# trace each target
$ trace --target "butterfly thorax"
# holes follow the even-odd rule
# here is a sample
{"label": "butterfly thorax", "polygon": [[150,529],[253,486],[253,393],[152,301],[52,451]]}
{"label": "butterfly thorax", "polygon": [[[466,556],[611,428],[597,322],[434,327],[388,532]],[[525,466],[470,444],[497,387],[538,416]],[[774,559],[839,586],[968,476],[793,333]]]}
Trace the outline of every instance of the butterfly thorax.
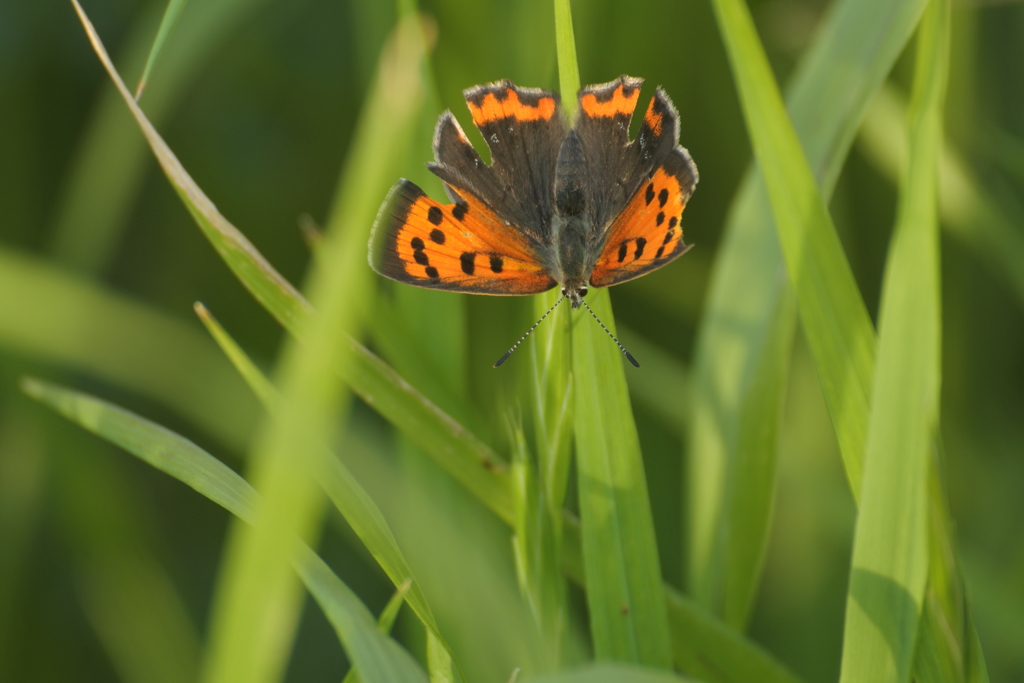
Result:
{"label": "butterfly thorax", "polygon": [[556,166],[554,187],[554,214],[552,222],[552,239],[555,247],[554,252],[557,260],[554,271],[555,278],[562,286],[562,293],[569,297],[573,309],[578,308],[587,291],[589,276],[594,264],[588,262],[587,239],[593,232],[589,217],[587,187],[587,164],[579,138],[575,131],[570,130],[560,148]]}

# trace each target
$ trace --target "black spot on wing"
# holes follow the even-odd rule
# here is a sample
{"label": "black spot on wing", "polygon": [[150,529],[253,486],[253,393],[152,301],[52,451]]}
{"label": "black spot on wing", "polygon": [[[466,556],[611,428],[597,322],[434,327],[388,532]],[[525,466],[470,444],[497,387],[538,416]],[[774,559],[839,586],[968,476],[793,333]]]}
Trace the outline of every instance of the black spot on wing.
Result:
{"label": "black spot on wing", "polygon": [[645,202],[649,205],[653,200],[655,196],[655,192],[653,182],[647,186],[645,197]]}
{"label": "black spot on wing", "polygon": [[464,217],[468,211],[468,203],[457,203],[453,209],[452,214],[457,220],[462,221]]}
{"label": "black spot on wing", "polygon": [[419,265],[429,266],[429,258],[423,250],[415,250],[413,254],[414,259]]}
{"label": "black spot on wing", "polygon": [[427,276],[434,280],[439,280],[439,274],[436,268],[432,267],[427,267],[425,270]]}
{"label": "black spot on wing", "polygon": [[665,215],[664,212],[659,212],[656,217],[656,226],[661,226],[665,219]]}
{"label": "black spot on wing", "polygon": [[493,273],[501,273],[503,269],[503,259],[498,256],[490,256],[490,267]]}
{"label": "black spot on wing", "polygon": [[429,222],[435,225],[440,225],[443,220],[443,214],[441,210],[438,206],[431,206],[428,211],[427,217]]}
{"label": "black spot on wing", "polygon": [[636,247],[634,255],[634,259],[639,259],[642,255],[647,242],[647,240],[643,237],[638,237],[636,240]]}
{"label": "black spot on wing", "polygon": [[674,216],[670,218],[669,223],[669,228],[670,230],[674,228],[677,225],[678,221],[677,217]]}
{"label": "black spot on wing", "polygon": [[413,237],[410,242],[411,245],[414,250],[422,250],[426,247],[423,241],[420,237]]}
{"label": "black spot on wing", "polygon": [[445,236],[444,232],[438,229],[433,229],[430,234],[430,239],[437,244],[442,245],[445,241]]}
{"label": "black spot on wing", "polygon": [[663,188],[658,195],[659,203],[659,207],[663,208],[667,202],[668,198],[668,192],[667,188]]}
{"label": "black spot on wing", "polygon": [[466,275],[473,275],[475,268],[475,263],[476,253],[469,252],[465,252],[460,255],[461,268]]}
{"label": "black spot on wing", "polygon": [[623,241],[619,246],[618,255],[618,262],[621,263],[623,262],[628,252],[628,245],[627,241]]}

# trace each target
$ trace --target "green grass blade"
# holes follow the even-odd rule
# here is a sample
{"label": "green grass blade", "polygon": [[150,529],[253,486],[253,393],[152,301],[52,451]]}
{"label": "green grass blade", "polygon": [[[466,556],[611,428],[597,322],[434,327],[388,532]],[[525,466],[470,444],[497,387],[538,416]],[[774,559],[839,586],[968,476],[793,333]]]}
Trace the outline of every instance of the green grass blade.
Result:
{"label": "green grass blade", "polygon": [[[190,441],[132,413],[95,398],[34,379],[25,379],[22,384],[24,392],[87,430],[121,447],[156,468],[179,480],[243,520],[255,522],[260,499],[251,486],[228,467]],[[367,682],[426,681],[426,676],[408,654],[378,630],[371,615],[358,599],[308,547],[302,547],[296,558],[296,569],[338,633],[347,652]]]}
{"label": "green grass blade", "polygon": [[[411,580],[408,580],[399,587],[385,606],[377,620],[378,628],[382,634],[390,634],[394,623],[404,602],[404,597],[408,589],[411,585]],[[361,680],[356,669],[352,666],[341,683],[357,683]]]}
{"label": "green grass blade", "polygon": [[714,9],[726,46],[754,150],[768,191],[789,276],[795,291],[804,328],[814,357],[852,487],[858,491],[874,358],[874,334],[872,324],[813,174],[789,118],[749,12],[742,0],[715,0]]}
{"label": "green grass blade", "polygon": [[505,522],[511,525],[514,519],[510,477],[507,463],[491,448],[405,382],[397,372],[356,342],[351,341],[356,361],[350,366],[347,378],[360,397],[395,426]]}
{"label": "green grass blade", "polygon": [[[318,531],[324,509],[319,483],[327,463],[322,445],[336,435],[338,415],[346,413],[350,395],[341,378],[346,375],[352,353],[345,342],[360,329],[372,273],[365,265],[365,247],[379,198],[389,185],[406,135],[424,96],[421,71],[425,45],[418,19],[400,21],[383,50],[377,77],[362,109],[331,214],[306,288],[317,314],[302,321],[303,330],[285,346],[280,367],[281,402],[250,456],[253,485],[261,491],[262,501],[256,525],[235,525],[229,540],[211,619],[211,632],[202,680],[219,683],[234,681],[270,682],[280,680],[301,603],[297,581],[288,565],[293,535],[306,540]],[[372,676],[361,668],[361,673],[368,681]]]}
{"label": "green grass blade", "polygon": [[[665,668],[671,666],[670,639],[654,529],[636,427],[633,421],[621,352],[605,333],[585,311],[576,311],[573,317],[573,370],[575,401],[575,434],[587,599],[595,654],[600,659],[614,659]],[[587,298],[595,313],[614,334],[610,302],[607,290],[597,289]]]}
{"label": "green grass blade", "polygon": [[[774,412],[779,399],[768,390],[752,391],[756,368],[763,367],[771,352],[771,330],[796,325],[795,312],[779,303],[788,286],[768,196],[757,167],[747,174],[731,210],[722,246],[713,273],[706,313],[699,328],[693,376],[694,394],[688,451],[690,463],[689,585],[699,602],[738,626],[744,623],[751,606],[724,590],[724,577],[739,579],[746,568],[748,586],[756,586],[760,563],[740,563],[737,558],[749,554],[749,548],[738,548],[730,529],[756,528],[771,512],[747,504],[744,519],[729,518],[724,511],[728,501],[737,498],[729,486],[738,479],[734,474],[737,443],[749,440],[751,424],[740,417]],[[925,0],[838,0],[797,70],[787,100],[792,120],[824,197],[830,196],[866,106],[903,49],[926,4]],[[775,447],[770,447],[760,457],[773,462]],[[764,478],[762,487],[775,488],[773,476]],[[760,495],[761,501],[771,500],[771,495]]]}
{"label": "green grass blade", "polygon": [[[534,393],[534,414],[541,483],[547,498],[558,546],[561,545],[561,510],[565,500],[571,457],[573,406],[571,371],[571,311],[567,305],[559,305],[549,316],[547,323],[536,330],[530,352],[532,357],[532,389]],[[571,12],[570,0],[554,0],[557,58],[562,106],[571,120],[576,110],[576,94],[581,87]],[[561,293],[557,288],[534,298],[534,314],[538,320],[560,301]]]}
{"label": "green grass blade", "polygon": [[135,92],[135,99],[138,100],[141,96],[149,79],[152,70],[162,50],[165,43],[183,10],[188,0],[169,0],[156,37],[151,48],[141,77]]}
{"label": "green grass blade", "polygon": [[269,380],[202,303],[196,301],[194,308],[197,315],[217,344],[250,388],[265,410],[271,407],[274,401],[279,400],[278,391]]}
{"label": "green grass blade", "polygon": [[561,565],[561,513],[557,525],[552,519],[547,497],[538,480],[537,467],[529,451],[522,427],[516,424],[512,429],[513,455],[512,467],[516,506],[516,522],[514,528],[513,547],[520,590],[537,626],[545,648],[546,669],[558,670],[568,625],[568,606],[566,602],[566,587]]}
{"label": "green grass blade", "polygon": [[[335,455],[325,450],[322,457],[326,465],[319,481],[335,506],[397,588],[402,589],[402,595],[427,629],[438,639],[445,650],[450,650],[439,631],[433,614],[419,584],[413,580],[411,571],[380,509],[347,468]],[[278,411],[281,400],[280,394],[206,308],[197,303],[197,312],[204,324],[258,397],[267,411]]]}
{"label": "green grass blade", "polygon": [[769,653],[731,626],[713,616],[676,589],[666,585],[667,602],[672,641],[673,660],[676,668],[706,680],[724,683],[739,683],[747,681],[762,683],[800,683],[801,679],[791,672]]}
{"label": "green grass blade", "polygon": [[29,357],[86,374],[161,402],[231,447],[244,448],[255,422],[258,406],[213,344],[194,328],[177,319],[119,293],[21,253],[0,247],[0,309],[0,345],[6,352]]}
{"label": "green grass blade", "polygon": [[[103,89],[81,139],[55,221],[51,249],[59,262],[87,275],[104,272],[111,261],[129,217],[132,205],[146,177],[146,141],[135,131],[117,90]],[[248,16],[267,4],[267,0],[214,0],[194,4],[175,30],[176,41],[164,50],[159,79],[147,88],[146,109],[149,120],[158,126],[168,119],[194,79],[206,69],[217,46]],[[160,8],[150,5],[130,31],[119,49],[118,62],[126,74],[140,74],[152,47],[152,37],[160,19]]]}
{"label": "green grass blade", "polygon": [[539,677],[525,679],[523,683],[684,683],[689,680],[696,683],[695,679],[682,677],[674,674],[659,670],[619,664],[594,664],[573,670]]}
{"label": "green grass blade", "polygon": [[[574,421],[587,601],[596,658],[618,660],[665,668],[671,667],[670,639],[655,534],[637,432],[632,415],[621,353],[595,321],[578,310],[571,320]],[[579,83],[569,0],[555,0],[556,36],[563,103],[574,102]],[[614,334],[612,309],[607,290],[596,289],[588,300],[595,313]]]}
{"label": "green grass blade", "polygon": [[[1024,262],[1024,237],[1012,217],[973,175],[951,141],[947,140],[944,145],[940,168],[939,206],[943,226],[951,236],[994,266],[1016,294],[1019,304],[1024,307],[1024,270],[1019,265]],[[903,175],[907,154],[905,102],[893,86],[887,86],[878,93],[868,111],[861,131],[860,142],[867,158],[884,174],[895,182]]]}
{"label": "green grass blade", "polygon": [[[783,159],[800,161],[801,154],[792,137],[771,76],[744,5],[730,1],[716,5],[729,50],[736,54],[733,63],[758,157],[772,169],[768,190],[774,201],[780,239],[800,306],[801,314],[839,439],[852,489],[856,495],[860,491],[858,439],[866,434],[867,416],[863,393],[874,372],[869,343],[873,340],[870,325],[861,305],[855,302],[859,297],[821,201],[799,204],[813,188],[806,167],[787,170]],[[792,228],[800,223],[800,208],[807,210],[807,225],[814,226],[806,245]],[[809,266],[822,285],[809,286],[800,269]],[[815,254],[812,258],[802,250],[805,246]],[[785,226],[784,219],[793,219],[789,230]],[[824,283],[830,283],[835,289],[827,290]],[[847,351],[848,358],[837,357]],[[750,60],[758,63],[753,69]]]}
{"label": "green grass blade", "polygon": [[[870,681],[901,683],[910,679],[928,571],[928,463],[938,430],[941,375],[941,318],[937,200],[938,170],[942,140],[942,112],[949,67],[950,2],[934,0],[925,14],[919,31],[913,101],[910,117],[910,153],[884,279],[880,312],[878,353],[847,604],[841,682]],[[925,622],[935,626],[933,617]]]}
{"label": "green grass blade", "polygon": [[[739,683],[745,681],[757,681],[761,683],[799,683],[800,679],[788,670],[769,653],[738,631],[707,611],[671,585],[663,584],[671,634],[672,657],[676,668],[699,676],[707,680],[725,683]],[[581,552],[579,519],[566,512],[563,569],[572,580],[582,585],[584,581],[584,570]]]}
{"label": "green grass blade", "polygon": [[378,620],[378,628],[382,633],[386,634],[390,633],[396,620],[400,610],[405,601],[407,593],[412,585],[412,581],[408,579],[396,588],[395,592],[379,615]]}
{"label": "green grass blade", "polygon": [[72,0],[90,42],[136,121],[158,161],[176,191],[206,237],[243,284],[259,302],[287,328],[293,327],[299,319],[309,312],[308,306],[292,285],[273,268],[244,235],[225,218],[184,169],[176,157],[148,120],[131,95],[110,59],[96,31],[76,0]]}
{"label": "green grass blade", "polygon": [[767,482],[774,482],[780,417],[784,392],[780,390],[788,378],[795,326],[791,324],[796,308],[792,289],[786,289],[778,301],[779,310],[772,317],[773,324],[767,331],[764,347],[752,372],[747,389],[748,393],[738,417],[742,426],[738,431],[730,480],[727,485],[728,497],[724,507],[730,547],[730,561],[725,565],[723,607],[726,622],[736,625],[744,624],[754,603],[768,538],[774,505],[775,487]]}
{"label": "green grass blade", "polygon": [[[563,302],[533,334],[534,338],[530,347],[535,434],[540,472],[539,482],[544,491],[549,509],[553,512],[552,521],[556,526],[555,534],[560,537],[560,517],[557,513],[562,509],[566,496],[571,458],[573,406],[571,371],[571,344],[570,307]],[[553,291],[534,298],[534,313],[539,320],[558,300],[562,293]]]}
{"label": "green grass blade", "polygon": [[556,44],[559,78],[559,84],[563,108],[571,120],[575,114],[577,105],[576,95],[581,86],[571,10],[570,0],[554,0]]}

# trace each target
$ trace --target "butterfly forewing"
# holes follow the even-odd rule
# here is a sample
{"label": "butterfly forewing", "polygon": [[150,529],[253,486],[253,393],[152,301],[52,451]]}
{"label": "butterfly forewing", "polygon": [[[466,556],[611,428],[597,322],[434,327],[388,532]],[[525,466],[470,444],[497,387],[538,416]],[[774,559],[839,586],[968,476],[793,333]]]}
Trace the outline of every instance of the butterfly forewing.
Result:
{"label": "butterfly forewing", "polygon": [[445,205],[432,199],[413,183],[403,179],[391,190],[377,218],[370,239],[370,265],[380,274],[395,280],[423,287],[473,293],[504,295],[522,295],[543,292],[556,285],[534,254],[532,245],[524,236],[508,228],[484,203],[466,190],[459,190],[460,202]]}
{"label": "butterfly forewing", "polygon": [[430,169],[450,186],[467,189],[489,206],[508,228],[525,233],[532,240],[541,245],[549,245],[553,210],[552,186],[559,147],[566,134],[566,125],[557,94],[547,90],[517,87],[507,80],[467,89],[464,94],[473,121],[490,149],[491,165],[484,164],[453,116],[448,111],[439,119],[434,139],[435,163],[428,165]]}

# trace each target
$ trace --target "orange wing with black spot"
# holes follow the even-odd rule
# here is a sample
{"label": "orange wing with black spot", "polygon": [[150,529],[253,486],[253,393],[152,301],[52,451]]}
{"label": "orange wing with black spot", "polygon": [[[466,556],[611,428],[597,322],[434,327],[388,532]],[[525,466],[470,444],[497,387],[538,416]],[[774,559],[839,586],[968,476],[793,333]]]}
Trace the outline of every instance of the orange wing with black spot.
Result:
{"label": "orange wing with black spot", "polygon": [[610,286],[633,279],[665,265],[683,254],[689,247],[683,242],[682,214],[693,188],[689,157],[673,153],[651,176],[634,195],[609,228],[602,251],[595,264],[589,282],[596,287]]}
{"label": "orange wing with black spot", "polygon": [[636,138],[630,141],[628,131],[639,97],[642,79],[623,76],[609,83],[584,87],[579,94],[580,113],[574,127],[584,149],[592,182],[598,190],[589,208],[591,225],[596,228],[586,259],[591,266],[590,285],[598,287],[614,285],[640,276],[666,264],[686,251],[681,227],[682,213],[698,181],[697,169],[687,151],[678,144],[678,113],[665,92],[659,86],[647,107]]}
{"label": "orange wing with black spot", "polygon": [[430,198],[417,185],[402,179],[389,193],[375,221],[369,244],[370,265],[378,273],[394,280],[423,287],[461,292],[500,295],[525,295],[546,291],[556,284],[537,257],[535,249],[526,236],[510,228],[481,201],[468,191],[460,190],[458,203],[444,205]]}

